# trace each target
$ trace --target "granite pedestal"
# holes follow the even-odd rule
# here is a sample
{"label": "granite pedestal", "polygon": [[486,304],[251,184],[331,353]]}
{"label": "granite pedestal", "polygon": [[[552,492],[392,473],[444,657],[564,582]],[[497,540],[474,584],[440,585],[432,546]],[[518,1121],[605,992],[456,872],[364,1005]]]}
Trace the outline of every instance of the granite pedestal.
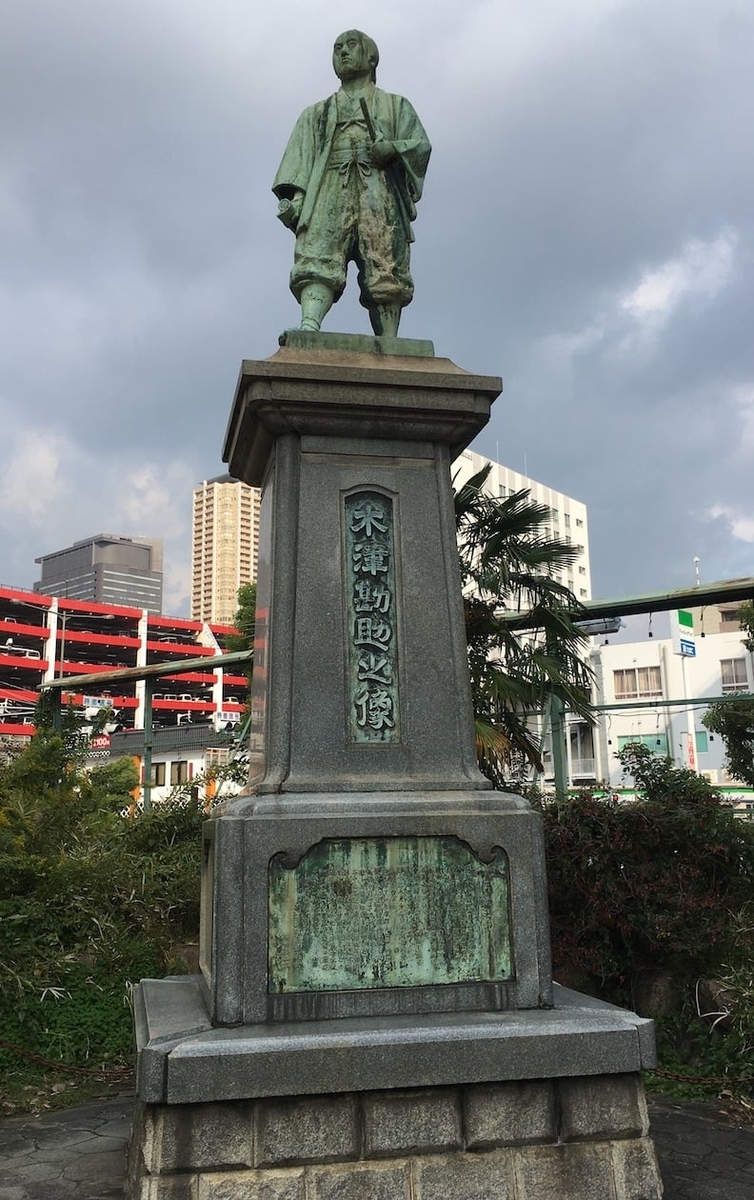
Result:
{"label": "granite pedestal", "polygon": [[139,1108],[131,1146],[130,1195],[134,1197],[397,1198],[545,1197],[650,1200],[660,1195],[637,1072],[654,1062],[651,1023],[552,986],[541,819],[522,798],[494,791],[477,769],[450,476],[450,462],[483,427],[502,384],[434,358],[427,343],[292,334],[273,358],[243,365],[224,448],[231,474],[262,488],[249,791],[221,807],[204,828],[200,976],[142,983],[137,994]]}

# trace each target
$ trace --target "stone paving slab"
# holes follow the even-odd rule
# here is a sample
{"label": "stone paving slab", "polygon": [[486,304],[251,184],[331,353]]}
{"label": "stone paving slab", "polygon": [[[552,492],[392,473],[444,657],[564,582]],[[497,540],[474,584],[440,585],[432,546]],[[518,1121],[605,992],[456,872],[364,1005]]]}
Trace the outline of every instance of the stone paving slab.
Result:
{"label": "stone paving slab", "polygon": [[[23,1116],[0,1119],[0,1200],[105,1200],[122,1196],[124,1173],[124,1152],[130,1128],[133,1098],[129,1093],[36,1117]],[[751,1200],[754,1195],[754,1129],[731,1123],[711,1105],[654,1099],[649,1102],[651,1126],[665,1186],[664,1200]]]}
{"label": "stone paving slab", "polygon": [[754,1195],[754,1128],[738,1126],[724,1118],[713,1105],[656,1099],[649,1102],[651,1134],[654,1139],[665,1189],[664,1200],[751,1200]]}
{"label": "stone paving slab", "polygon": [[36,1117],[27,1115],[0,1119],[0,1200],[107,1200],[112,1197],[123,1197],[124,1151],[130,1130],[133,1105],[133,1094],[126,1093]]}

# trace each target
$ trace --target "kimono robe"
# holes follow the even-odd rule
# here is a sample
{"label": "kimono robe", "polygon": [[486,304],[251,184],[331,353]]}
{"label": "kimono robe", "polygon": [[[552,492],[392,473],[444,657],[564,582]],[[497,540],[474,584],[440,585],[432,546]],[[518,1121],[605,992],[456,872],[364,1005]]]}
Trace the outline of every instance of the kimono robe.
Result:
{"label": "kimono robe", "polygon": [[[290,284],[296,299],[307,283],[321,283],[332,289],[336,301],[345,287],[348,261],[358,264],[361,303],[369,309],[373,303],[396,303],[404,307],[414,295],[409,268],[409,246],[413,238],[411,223],[415,218],[431,149],[426,133],[410,103],[402,97],[384,92],[371,84],[354,98],[343,89],[304,111],[294,128],[272,188],[279,200],[292,200],[298,191],[305,193],[296,227],[296,246]],[[384,139],[394,145],[396,157],[383,168],[372,162],[369,149],[372,139],[359,104],[360,96],[365,99],[377,140]]]}

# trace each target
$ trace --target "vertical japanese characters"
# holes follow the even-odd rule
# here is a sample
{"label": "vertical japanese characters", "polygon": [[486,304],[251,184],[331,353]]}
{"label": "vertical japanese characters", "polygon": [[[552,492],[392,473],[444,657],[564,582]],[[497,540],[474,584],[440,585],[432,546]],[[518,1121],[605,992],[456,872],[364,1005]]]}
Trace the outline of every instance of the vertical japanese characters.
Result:
{"label": "vertical japanese characters", "polygon": [[348,725],[350,740],[362,744],[394,743],[400,740],[396,611],[393,500],[377,491],[361,491],[346,496],[344,510],[346,566],[346,625],[348,641]]}

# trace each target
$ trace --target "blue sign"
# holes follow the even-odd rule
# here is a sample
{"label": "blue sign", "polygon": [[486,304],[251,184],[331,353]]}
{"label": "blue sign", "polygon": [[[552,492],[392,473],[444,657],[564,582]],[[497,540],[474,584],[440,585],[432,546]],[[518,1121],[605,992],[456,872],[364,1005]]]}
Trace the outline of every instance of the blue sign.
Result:
{"label": "blue sign", "polygon": [[680,653],[685,656],[696,657],[696,643],[692,640],[681,638],[680,641]]}

